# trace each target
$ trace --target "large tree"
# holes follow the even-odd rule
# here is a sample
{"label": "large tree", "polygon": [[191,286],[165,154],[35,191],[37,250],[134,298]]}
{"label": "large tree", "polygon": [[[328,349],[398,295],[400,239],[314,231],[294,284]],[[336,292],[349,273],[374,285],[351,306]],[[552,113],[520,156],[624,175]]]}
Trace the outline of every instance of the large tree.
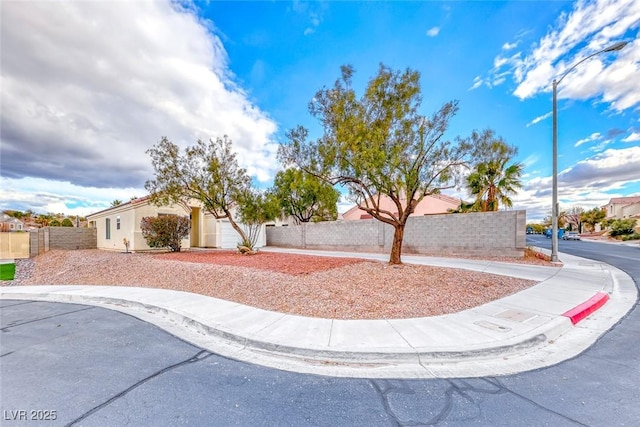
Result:
{"label": "large tree", "polygon": [[340,194],[333,186],[315,176],[296,168],[290,168],[277,173],[272,191],[279,201],[284,213],[294,217],[298,223],[325,220],[335,220],[337,216],[337,204]]}
{"label": "large tree", "polygon": [[595,230],[595,225],[603,221],[606,217],[606,212],[603,208],[595,207],[588,211],[581,213],[581,219],[582,223],[587,224],[592,232]]}
{"label": "large tree", "polygon": [[[457,165],[462,165],[470,147],[463,141],[451,142],[443,138],[449,122],[459,108],[456,101],[446,103],[432,116],[423,116],[418,112],[421,101],[420,74],[414,70],[395,71],[381,64],[378,73],[368,83],[363,95],[358,98],[352,86],[353,67],[341,66],[341,76],[332,87],[319,90],[309,105],[310,113],[320,121],[324,129],[323,135],[315,140],[308,140],[308,130],[301,126],[287,132],[288,142],[279,147],[279,157],[286,164],[292,164],[332,185],[340,184],[347,187],[351,200],[374,218],[395,228],[390,257],[390,264],[400,264],[404,230],[409,216],[424,197],[451,186],[451,179]],[[396,207],[393,211],[382,209],[380,201],[383,196],[389,198]]]}
{"label": "large tree", "polygon": [[562,216],[567,224],[569,225],[569,230],[573,230],[575,231],[582,232],[582,215],[585,211],[583,207],[578,206],[574,206],[564,211],[561,211],[560,216]]}
{"label": "large tree", "polygon": [[233,210],[240,196],[251,189],[251,181],[245,169],[239,167],[231,140],[227,136],[206,142],[200,140],[193,146],[187,147],[183,154],[178,146],[165,137],[157,144],[147,151],[151,158],[156,178],[146,182],[145,187],[150,194],[151,202],[157,205],[163,205],[176,203],[188,208],[192,199],[200,201],[204,209],[217,219],[228,219],[229,223],[240,236],[242,242],[250,241],[245,232],[236,222],[233,215]]}
{"label": "large tree", "polygon": [[474,131],[469,140],[473,147],[473,159],[472,170],[467,179],[467,186],[471,194],[475,199],[473,206],[473,210],[485,212],[498,210],[500,205],[511,208],[512,202],[510,196],[514,195],[522,186],[520,179],[523,171],[523,164],[511,161],[517,153],[517,148],[509,145],[500,137],[496,136],[494,130],[488,129],[481,132]]}

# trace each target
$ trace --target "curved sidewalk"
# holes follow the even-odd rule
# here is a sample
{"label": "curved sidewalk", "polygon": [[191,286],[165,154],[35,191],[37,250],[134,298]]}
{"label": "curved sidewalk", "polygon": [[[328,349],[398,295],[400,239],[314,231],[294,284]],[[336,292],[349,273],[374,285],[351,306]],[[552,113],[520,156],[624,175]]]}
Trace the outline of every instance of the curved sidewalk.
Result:
{"label": "curved sidewalk", "polygon": [[[94,286],[21,286],[0,288],[0,298],[57,301],[95,305],[124,312],[156,325],[185,340],[216,353],[232,358],[275,368],[299,372],[346,377],[389,378],[433,378],[490,376],[514,373],[551,365],[579,354],[627,313],[636,302],[637,292],[634,282],[628,275],[609,265],[561,253],[562,268],[473,260],[403,255],[404,262],[467,269],[536,280],[538,284],[516,294],[459,313],[424,318],[381,320],[339,320],[312,318],[268,311],[210,297],[184,292],[145,288]],[[387,261],[387,255],[291,250],[266,248],[263,250],[301,253],[323,256],[347,256]]]}

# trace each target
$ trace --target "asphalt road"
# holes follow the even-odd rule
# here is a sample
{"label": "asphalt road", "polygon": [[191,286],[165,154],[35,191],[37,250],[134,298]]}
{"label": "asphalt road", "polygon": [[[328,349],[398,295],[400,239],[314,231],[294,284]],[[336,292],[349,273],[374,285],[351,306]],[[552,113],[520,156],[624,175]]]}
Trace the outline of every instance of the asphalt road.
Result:
{"label": "asphalt road", "polygon": [[[155,327],[130,316],[101,308],[71,304],[2,300],[1,304],[0,339],[0,425],[159,426],[187,425],[204,426],[407,426],[434,425],[457,426],[636,426],[640,417],[640,311],[636,306],[623,320],[580,356],[551,367],[521,374],[494,378],[437,380],[378,380],[333,378],[284,372],[227,359],[193,346]],[[640,248],[584,242],[560,241],[560,251],[607,262],[624,270],[640,283]],[[529,243],[539,247],[551,242],[543,237],[533,236]]]}

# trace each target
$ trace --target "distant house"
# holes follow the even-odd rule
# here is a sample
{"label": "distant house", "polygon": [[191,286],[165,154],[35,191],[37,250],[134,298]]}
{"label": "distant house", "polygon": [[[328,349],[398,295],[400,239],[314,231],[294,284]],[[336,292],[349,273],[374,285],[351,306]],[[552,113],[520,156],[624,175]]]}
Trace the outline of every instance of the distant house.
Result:
{"label": "distant house", "polygon": [[[443,194],[433,194],[425,197],[416,207],[411,216],[418,216],[447,213],[460,207],[460,200]],[[343,214],[342,218],[346,221],[352,220],[369,219],[373,217],[356,205]],[[397,215],[397,208],[391,199],[386,196],[380,196],[379,206],[381,210],[385,210]],[[403,203],[406,207],[406,199]]]}
{"label": "distant house", "polygon": [[616,219],[635,218],[640,218],[640,196],[632,196],[630,197],[626,197],[612,198],[607,205],[603,206],[606,211],[606,218]]}
{"label": "distant house", "polygon": [[0,232],[24,231],[24,223],[20,220],[16,218],[10,216],[6,214],[1,214],[0,219]]}
{"label": "distant house", "polygon": [[[148,197],[143,197],[88,215],[87,218],[89,227],[97,228],[97,249],[125,251],[124,239],[129,240],[129,251],[141,251],[151,249],[147,244],[142,234],[140,225],[143,217],[169,215],[189,216],[191,220],[191,227],[190,236],[182,241],[182,249],[199,247],[206,248],[231,248],[235,249],[240,240],[238,233],[234,230],[227,219],[217,219],[204,211],[199,203],[195,201],[189,204],[188,208],[178,205],[164,206],[159,207],[151,204]],[[261,247],[266,245],[264,224],[255,247]]]}

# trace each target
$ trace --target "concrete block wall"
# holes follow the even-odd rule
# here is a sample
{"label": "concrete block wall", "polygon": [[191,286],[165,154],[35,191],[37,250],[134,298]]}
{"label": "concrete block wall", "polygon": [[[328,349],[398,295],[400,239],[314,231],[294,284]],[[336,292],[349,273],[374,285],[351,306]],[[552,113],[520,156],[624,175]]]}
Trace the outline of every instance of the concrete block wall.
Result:
{"label": "concrete block wall", "polygon": [[378,252],[384,250],[384,239],[380,240],[380,227],[385,225],[376,220],[364,220],[344,222],[336,222],[304,223],[300,225],[270,227],[266,227],[267,246],[291,247],[296,248],[308,248],[332,250],[357,250]]}
{"label": "concrete block wall", "polygon": [[43,253],[51,249],[69,250],[84,249],[97,249],[97,228],[52,227],[47,227],[30,232],[30,256],[32,257]]}
{"label": "concrete block wall", "polygon": [[74,250],[79,249],[97,249],[97,229],[93,228],[56,227],[49,227],[49,245],[50,249]]}
{"label": "concrete block wall", "polygon": [[34,257],[48,251],[49,235],[48,228],[44,228],[29,232],[30,236],[30,257]]}
{"label": "concrete block wall", "polygon": [[[413,217],[407,222],[403,245],[403,252],[408,253],[437,254],[460,254],[486,256],[522,256],[526,243],[526,211],[501,211],[493,212],[446,215],[434,215],[422,217]],[[391,249],[392,240],[386,242],[385,247]]]}
{"label": "concrete block wall", "polygon": [[[526,244],[526,211],[501,211],[481,213],[433,215],[410,218],[406,225],[403,244],[403,253],[428,254],[454,254],[488,256],[508,256],[519,257],[523,255]],[[374,219],[352,221],[309,223],[297,226],[267,227],[267,246],[273,246],[370,252],[390,252],[395,228]]]}

